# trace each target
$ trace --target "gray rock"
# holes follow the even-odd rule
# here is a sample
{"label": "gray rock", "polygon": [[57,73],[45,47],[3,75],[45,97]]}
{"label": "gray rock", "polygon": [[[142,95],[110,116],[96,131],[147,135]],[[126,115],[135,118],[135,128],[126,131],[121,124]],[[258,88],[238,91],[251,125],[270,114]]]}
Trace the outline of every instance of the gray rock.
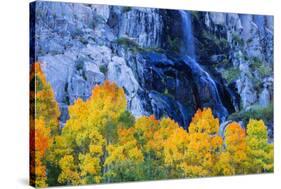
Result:
{"label": "gray rock", "polygon": [[43,70],[45,74],[47,79],[50,83],[54,91],[56,98],[57,102],[63,102],[67,93],[65,89],[66,84],[69,82],[69,79],[74,71],[74,65],[75,63],[73,57],[69,55],[55,55],[57,56],[45,55],[47,56],[40,57],[38,58],[41,63],[42,70]]}
{"label": "gray rock", "polygon": [[[251,66],[251,59],[256,57],[269,67],[273,65],[273,17],[268,17],[226,13],[201,13],[205,25],[204,29],[212,40],[219,43],[228,43],[221,53],[220,48],[210,49],[201,49],[205,52],[212,51],[205,59],[204,68],[200,62],[185,61],[178,61],[183,57],[174,57],[168,53],[146,53],[150,55],[146,58],[143,52],[134,52],[116,43],[116,39],[123,37],[133,40],[138,45],[144,49],[163,48],[167,45],[166,36],[180,37],[165,31],[172,31],[179,36],[183,23],[177,21],[175,25],[169,25],[170,30],[163,24],[172,23],[172,19],[178,19],[179,14],[157,9],[113,7],[105,5],[89,5],[83,4],[38,2],[36,26],[36,41],[35,47],[37,54],[37,59],[42,62],[43,70],[54,91],[62,113],[61,118],[63,124],[68,118],[68,105],[73,104],[77,98],[87,99],[91,94],[93,87],[107,79],[115,83],[124,89],[128,103],[128,109],[136,116],[155,114],[158,118],[168,115],[185,127],[196,110],[203,107],[212,107],[215,116],[225,118],[232,102],[227,101],[226,85],[220,80],[221,76],[209,68],[209,63],[213,63],[214,70],[226,71],[219,65],[225,57],[228,61],[228,69],[239,69],[241,73],[233,85],[241,100],[242,108],[246,108],[254,104],[259,103],[264,106],[272,102],[273,90],[273,78],[262,79]],[[188,29],[192,31],[192,26],[196,19],[192,19],[194,15],[190,14]],[[262,88],[256,89],[254,78],[263,84]],[[200,35],[194,38],[194,47],[200,43]],[[192,36],[197,34],[196,32],[188,32]],[[192,40],[188,40],[190,44]]]}
{"label": "gray rock", "polygon": [[136,95],[137,91],[138,91],[139,85],[131,69],[127,66],[125,61],[124,58],[120,57],[114,56],[108,66],[108,73],[107,78],[111,81],[116,82],[117,85],[124,88],[127,95],[129,95],[129,98],[131,98]]}
{"label": "gray rock", "polygon": [[84,72],[87,82],[89,82],[92,86],[96,84],[101,84],[105,79],[105,77],[103,73],[102,73],[97,65],[90,62],[85,62],[84,65]]}
{"label": "gray rock", "polygon": [[151,48],[156,47],[160,47],[161,39],[161,32],[163,28],[163,23],[161,15],[159,14],[159,10],[155,9],[143,8],[134,8],[133,10],[123,13],[120,19],[119,28],[119,34],[118,32],[119,37],[126,37],[126,36],[137,39],[138,44],[142,47],[149,47]]}
{"label": "gray rock", "polygon": [[88,89],[87,84],[85,80],[82,76],[75,74],[70,78],[69,84],[68,91],[69,103],[72,104],[76,101],[76,99],[80,97],[80,98],[85,99],[91,95],[86,95],[90,93],[90,91]]}
{"label": "gray rock", "polygon": [[110,48],[109,48],[105,46],[99,46],[87,45],[86,48],[82,49],[81,52],[83,54],[89,56],[92,60],[92,62],[98,66],[105,65],[107,65],[111,60],[112,53]]}
{"label": "gray rock", "polygon": [[264,88],[260,95],[259,96],[259,105],[263,107],[267,107],[270,103],[270,94],[267,88]]}
{"label": "gray rock", "polygon": [[103,18],[104,23],[106,23],[109,17],[110,13],[110,9],[108,5],[92,5],[91,8],[92,6],[94,13],[95,11],[96,16],[101,18],[102,20]]}
{"label": "gray rock", "polygon": [[257,92],[255,90],[251,81],[247,76],[243,76],[243,77],[236,81],[237,89],[238,87],[238,92],[240,95],[242,103],[242,108],[246,108],[254,104],[257,100]]}
{"label": "gray rock", "polygon": [[226,22],[226,14],[224,13],[218,13],[210,12],[209,15],[210,19],[214,24],[219,25],[224,25]]}

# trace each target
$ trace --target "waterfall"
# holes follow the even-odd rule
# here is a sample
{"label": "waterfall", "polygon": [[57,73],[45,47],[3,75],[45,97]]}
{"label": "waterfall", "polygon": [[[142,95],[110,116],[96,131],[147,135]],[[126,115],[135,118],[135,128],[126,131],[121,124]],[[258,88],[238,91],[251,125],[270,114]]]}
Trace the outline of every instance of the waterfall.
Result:
{"label": "waterfall", "polygon": [[206,83],[207,83],[210,93],[211,91],[212,97],[213,98],[214,98],[217,103],[222,104],[217,87],[217,85],[215,81],[212,78],[207,71],[206,71],[193,59],[189,57],[184,58],[188,61],[184,62],[190,67],[192,71],[198,75],[200,75],[200,78]]}
{"label": "waterfall", "polygon": [[186,55],[190,56],[190,57],[195,59],[195,52],[194,41],[192,28],[191,17],[189,12],[182,10],[179,11],[182,19],[182,25],[183,41],[183,45],[181,49],[181,53],[182,55]]}
{"label": "waterfall", "polygon": [[[202,82],[208,86],[208,89],[211,95],[211,98],[216,101],[216,106],[211,108],[215,108],[214,111],[217,111],[217,116],[219,116],[221,120],[224,120],[228,114],[227,110],[224,106],[222,102],[218,91],[216,82],[213,80],[209,73],[202,68],[200,64],[196,61],[196,57],[194,40],[192,28],[191,16],[189,12],[188,11],[180,10],[180,14],[182,19],[182,30],[183,44],[181,50],[181,56],[187,58],[183,58],[187,60],[185,63],[189,66],[195,75],[199,75],[199,78],[200,76]],[[199,86],[199,88],[201,87],[203,86]]]}

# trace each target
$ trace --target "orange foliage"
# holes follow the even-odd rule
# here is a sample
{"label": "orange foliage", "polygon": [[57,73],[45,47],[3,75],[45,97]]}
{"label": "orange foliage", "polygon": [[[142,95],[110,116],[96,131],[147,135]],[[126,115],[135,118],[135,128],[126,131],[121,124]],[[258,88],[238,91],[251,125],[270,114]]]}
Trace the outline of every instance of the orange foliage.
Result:
{"label": "orange foliage", "polygon": [[46,161],[46,156],[47,152],[52,145],[53,141],[53,137],[58,134],[59,124],[58,118],[59,116],[59,109],[52,89],[50,84],[48,83],[44,74],[40,67],[40,63],[37,62],[31,65],[30,82],[31,87],[30,96],[30,153],[31,159],[30,163],[31,177],[31,183],[37,187],[43,187],[47,186]]}
{"label": "orange foliage", "polygon": [[[187,131],[182,128],[173,120],[166,116],[158,120],[152,115],[140,117],[136,119],[126,110],[127,106],[126,97],[123,89],[108,81],[101,85],[97,85],[92,91],[92,96],[87,100],[78,99],[74,104],[69,106],[69,114],[70,118],[66,123],[60,134],[58,134],[58,112],[57,105],[54,99],[54,95],[38,63],[34,64],[35,74],[31,76],[36,79],[38,89],[33,97],[39,103],[35,109],[38,117],[31,123],[31,135],[35,136],[29,140],[36,145],[32,149],[35,153],[33,160],[36,167],[31,169],[36,176],[36,186],[46,186],[47,181],[46,160],[56,165],[61,170],[56,180],[62,184],[80,184],[148,179],[193,177],[240,174],[252,172],[264,172],[273,170],[273,145],[267,144],[267,136],[266,127],[262,121],[250,120],[247,131],[247,137],[245,130],[236,121],[227,125],[224,138],[218,135],[219,129],[219,119],[214,117],[211,108],[199,109],[193,117]],[[45,158],[50,149],[49,158]],[[250,163],[253,158],[253,167]]]}

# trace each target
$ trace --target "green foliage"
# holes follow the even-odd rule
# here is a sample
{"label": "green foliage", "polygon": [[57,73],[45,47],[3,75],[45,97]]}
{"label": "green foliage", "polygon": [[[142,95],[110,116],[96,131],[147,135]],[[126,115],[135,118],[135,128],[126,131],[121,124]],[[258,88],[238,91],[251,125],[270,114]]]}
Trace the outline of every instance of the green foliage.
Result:
{"label": "green foliage", "polygon": [[244,123],[248,122],[251,118],[254,119],[262,119],[266,121],[267,122],[272,122],[273,120],[273,104],[271,103],[270,105],[266,107],[262,107],[258,105],[254,105],[250,107],[249,108],[246,112],[246,110],[243,110],[239,112],[234,113],[230,115],[229,115],[228,119],[233,120],[240,121],[240,120],[244,122]]}
{"label": "green foliage", "polygon": [[168,88],[165,88],[163,94],[166,96],[170,97],[171,99],[175,99],[175,96],[174,95],[170,93]]}
{"label": "green foliage", "polygon": [[165,87],[164,93],[165,95],[169,95],[168,89],[166,88]]}
{"label": "green foliage", "polygon": [[200,12],[198,11],[190,11],[190,12],[192,16],[196,21],[200,21]]}
{"label": "green foliage", "polygon": [[130,112],[126,110],[126,111],[121,114],[119,118],[119,122],[121,126],[128,129],[128,128],[132,127],[135,123],[135,118]]}
{"label": "green foliage", "polygon": [[218,36],[212,33],[205,30],[204,30],[202,34],[202,36],[205,41],[205,43],[211,44],[209,43],[211,43],[215,45],[215,47],[219,49],[219,51],[225,53],[226,51],[229,47],[229,45],[227,39],[222,37],[218,37]]}
{"label": "green foliage", "polygon": [[221,64],[226,65],[230,64],[229,63],[229,61],[226,55],[224,55],[223,57],[223,61],[222,59]]}
{"label": "green foliage", "polygon": [[157,52],[161,53],[165,52],[162,48],[146,47],[140,47],[138,43],[133,39],[126,37],[120,37],[122,38],[118,38],[115,42],[120,45],[126,48],[127,49],[128,49],[135,53],[142,52]]}
{"label": "green foliage", "polygon": [[108,69],[105,65],[101,65],[100,64],[99,69],[105,76],[107,74],[108,70]]}
{"label": "green foliage", "polygon": [[237,68],[231,67],[233,68],[228,68],[222,72],[222,75],[225,80],[226,78],[226,80],[228,84],[232,82],[237,79],[238,79],[239,75],[240,75],[240,71],[239,68]]}
{"label": "green foliage", "polygon": [[88,40],[84,37],[83,36],[79,36],[78,39],[82,44],[87,45],[88,44]]}
{"label": "green foliage", "polygon": [[140,47],[139,51],[144,52],[153,52],[164,53],[165,51],[165,50],[161,48],[156,48],[146,47],[144,48],[145,47],[141,48]]}
{"label": "green foliage", "polygon": [[126,6],[124,7],[123,8],[123,12],[128,12],[132,10],[132,7]]}
{"label": "green foliage", "polygon": [[[129,181],[150,180],[170,178],[196,177],[266,172],[273,172],[273,144],[268,144],[266,127],[263,121],[250,119],[248,123],[246,132],[238,123],[232,122],[226,128],[225,137],[219,136],[219,119],[215,118],[210,108],[199,109],[195,114],[187,130],[185,130],[169,117],[163,117],[158,121],[153,115],[136,118],[126,110],[127,105],[124,91],[115,84],[105,80],[105,83],[94,88],[91,97],[85,101],[78,99],[73,105],[69,106],[69,119],[60,132],[51,133],[51,128],[46,126],[50,120],[44,121],[43,117],[36,121],[36,151],[38,155],[36,160],[38,179],[36,185],[40,186],[65,184],[72,185]],[[261,117],[272,116],[272,108],[262,109],[252,107],[253,111],[246,114],[250,117]],[[48,89],[48,93],[42,93],[40,97],[46,98],[53,95]],[[40,92],[44,91],[46,86],[50,89],[41,74],[43,88]],[[168,96],[168,88],[163,92]],[[57,116],[55,120],[58,127]]]}
{"label": "green foliage", "polygon": [[179,38],[173,38],[170,36],[168,36],[168,41],[169,47],[170,47],[172,51],[177,52],[179,52],[180,48],[180,43]]}
{"label": "green foliage", "polygon": [[116,43],[123,46],[128,49],[133,51],[134,52],[142,51],[141,50],[141,49],[139,45],[139,44],[132,39],[125,37],[120,37],[122,38],[118,38],[116,41]]}
{"label": "green foliage", "polygon": [[257,70],[261,76],[262,78],[272,75],[272,66],[267,64],[266,63],[261,61],[258,57],[255,57],[251,59],[250,64],[251,62],[250,66],[254,71]]}
{"label": "green foliage", "polygon": [[238,35],[240,34],[233,33],[232,36],[233,41],[238,45],[240,46],[244,46],[244,40]]}
{"label": "green foliage", "polygon": [[250,119],[248,124],[247,127],[247,154],[249,158],[249,162],[248,164],[247,171],[250,173],[256,173],[273,172],[273,163],[274,153],[273,144],[268,144],[267,139],[267,130],[265,125],[263,121],[261,120],[256,120]]}
{"label": "green foliage", "polygon": [[50,84],[48,83],[44,74],[40,66],[40,62],[35,62],[37,63],[32,64],[30,78],[31,91],[30,92],[30,155],[31,159],[30,172],[31,176],[30,183],[36,187],[45,187],[49,182],[47,176],[53,176],[48,170],[49,167],[47,161],[48,150],[52,147],[54,138],[59,132],[59,109],[52,89]]}
{"label": "green foliage", "polygon": [[80,59],[78,60],[77,61],[75,65],[77,70],[83,70],[84,65],[84,61]]}
{"label": "green foliage", "polygon": [[40,78],[37,76],[35,76],[35,81],[34,79],[35,83],[34,82],[37,93],[38,92],[40,92],[43,88],[44,87],[42,82]]}
{"label": "green foliage", "polygon": [[249,38],[246,42],[248,43],[246,44],[249,44],[253,42],[253,38]]}

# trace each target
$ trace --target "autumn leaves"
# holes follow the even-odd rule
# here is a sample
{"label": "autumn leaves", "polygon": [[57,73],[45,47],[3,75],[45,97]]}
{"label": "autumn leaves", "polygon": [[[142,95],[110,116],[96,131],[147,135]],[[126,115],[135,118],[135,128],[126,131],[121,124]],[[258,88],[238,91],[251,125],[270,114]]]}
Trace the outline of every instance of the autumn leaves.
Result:
{"label": "autumn leaves", "polygon": [[154,180],[158,179],[240,174],[267,172],[273,172],[273,144],[267,144],[267,131],[263,121],[250,120],[247,126],[247,133],[239,124],[234,122],[229,124],[226,129],[224,138],[218,135],[219,127],[219,120],[213,117],[210,107],[197,111],[192,120],[187,131],[182,128],[174,121],[169,118],[158,120],[153,116],[145,116],[135,119],[126,109],[127,105],[124,91],[113,83],[107,81],[103,84],[95,87],[92,92],[92,96],[86,101],[79,99],[68,108],[70,117],[63,128],[59,129],[58,118],[58,108],[52,91],[37,63],[33,65],[36,71],[30,81],[35,81],[36,90],[32,102],[36,101],[35,110],[35,125],[31,123],[31,178],[32,184],[38,187],[50,185],[70,185],[141,180]]}
{"label": "autumn leaves", "polygon": [[49,83],[47,83],[46,79],[40,67],[39,63],[32,64],[30,79],[30,165],[30,181],[32,185],[39,186],[43,187],[47,185],[47,170],[46,155],[49,150],[53,144],[53,137],[58,135],[59,129],[59,123],[58,119],[59,115],[59,109],[56,101],[51,87]]}

